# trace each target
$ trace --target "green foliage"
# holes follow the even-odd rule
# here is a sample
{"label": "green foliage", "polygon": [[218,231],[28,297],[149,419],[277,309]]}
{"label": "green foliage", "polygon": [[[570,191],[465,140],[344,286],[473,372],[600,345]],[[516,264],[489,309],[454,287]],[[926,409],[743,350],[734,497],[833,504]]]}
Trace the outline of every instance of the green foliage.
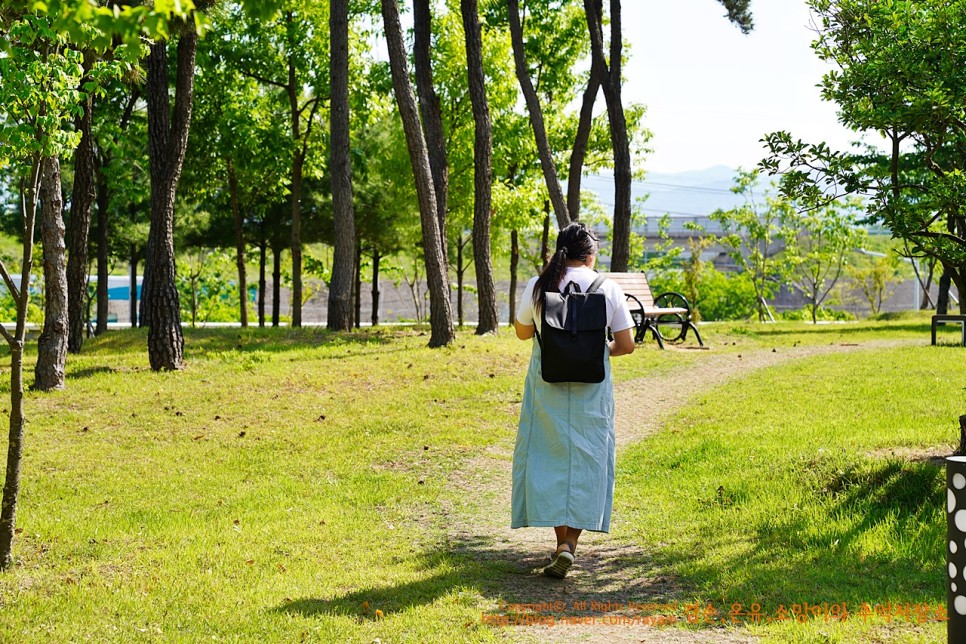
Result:
{"label": "green foliage", "polygon": [[886,138],[887,152],[869,148],[853,152],[832,151],[825,143],[807,143],[786,132],[776,132],[765,137],[772,154],[761,165],[771,173],[782,173],[782,191],[812,208],[850,193],[866,197],[866,219],[883,223],[895,234],[908,242],[908,255],[938,259],[950,269],[961,290],[966,281],[966,223],[960,206],[966,198],[966,177],[962,153],[966,138],[966,73],[966,6],[962,1],[928,0],[913,2],[902,0],[810,0],[818,27],[814,49],[820,58],[834,66],[822,80],[823,97],[837,104],[841,122],[859,133],[877,133]]}
{"label": "green foliage", "polygon": [[722,225],[723,233],[720,240],[729,256],[742,271],[748,273],[754,287],[755,304],[759,321],[765,321],[767,309],[766,299],[772,296],[775,288],[784,277],[785,264],[777,256],[776,244],[783,236],[783,222],[795,212],[788,200],[765,194],[764,203],[759,202],[755,192],[759,174],[757,170],[746,171],[739,170],[732,191],[745,197],[744,205],[726,211],[718,210],[709,217]]}
{"label": "green foliage", "polygon": [[781,235],[785,243],[783,258],[786,263],[786,280],[805,297],[814,323],[818,318],[818,312],[837,284],[852,250],[861,246],[865,235],[864,231],[855,227],[856,214],[861,206],[861,202],[854,201],[842,205],[832,204],[824,208],[789,212],[783,221]]}
{"label": "green foliage", "polygon": [[10,25],[8,33],[10,48],[9,54],[0,58],[0,93],[4,98],[0,112],[0,167],[11,163],[31,165],[34,159],[59,156],[77,145],[80,135],[69,126],[79,109],[80,94],[78,90],[83,73],[83,57],[81,53],[68,47],[66,38],[54,30],[50,19],[29,14]]}
{"label": "green foliage", "polygon": [[872,260],[850,265],[847,270],[853,284],[868,304],[872,315],[879,314],[883,302],[894,294],[893,286],[900,282],[905,276],[898,253],[891,253],[883,257],[876,257]]}
{"label": "green foliage", "polygon": [[190,320],[192,325],[209,322],[236,322],[239,314],[239,296],[233,255],[223,251],[200,250],[186,256],[179,262],[176,283],[179,293],[182,318]]}
{"label": "green foliage", "polygon": [[683,270],[656,271],[649,279],[652,291],[656,295],[666,292],[675,292],[684,294],[693,308],[699,311],[702,320],[710,321],[733,320],[748,320],[756,315],[754,286],[749,273],[745,272],[727,274],[717,270],[712,262],[703,262],[700,271],[700,286],[693,300],[688,294],[687,273]]}

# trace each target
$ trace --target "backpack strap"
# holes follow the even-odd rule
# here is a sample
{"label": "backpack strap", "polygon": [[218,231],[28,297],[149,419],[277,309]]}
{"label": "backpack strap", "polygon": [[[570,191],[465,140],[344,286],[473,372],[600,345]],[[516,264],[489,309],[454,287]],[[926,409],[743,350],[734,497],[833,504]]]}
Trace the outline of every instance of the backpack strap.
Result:
{"label": "backpack strap", "polygon": [[600,274],[588,288],[587,293],[593,293],[597,291],[599,287],[604,281],[607,276]]}

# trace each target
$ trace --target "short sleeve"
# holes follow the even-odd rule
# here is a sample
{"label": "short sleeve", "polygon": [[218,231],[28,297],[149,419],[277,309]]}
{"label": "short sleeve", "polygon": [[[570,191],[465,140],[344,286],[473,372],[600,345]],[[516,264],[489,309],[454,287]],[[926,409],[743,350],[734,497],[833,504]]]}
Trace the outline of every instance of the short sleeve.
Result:
{"label": "short sleeve", "polygon": [[532,305],[534,288],[538,278],[534,277],[529,280],[521,297],[518,303],[516,319],[521,324],[525,326],[530,326],[534,325],[533,305]]}
{"label": "short sleeve", "polygon": [[625,294],[619,285],[611,280],[608,280],[611,287],[609,290],[608,295],[612,300],[614,307],[614,314],[610,324],[612,332],[618,332],[635,327],[635,323],[632,316],[626,300]]}

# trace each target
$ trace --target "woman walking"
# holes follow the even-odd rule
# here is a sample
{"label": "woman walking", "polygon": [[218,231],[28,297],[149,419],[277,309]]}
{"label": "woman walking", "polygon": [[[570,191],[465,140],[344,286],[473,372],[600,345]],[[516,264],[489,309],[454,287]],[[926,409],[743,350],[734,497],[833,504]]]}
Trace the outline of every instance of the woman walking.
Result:
{"label": "woman walking", "polygon": [[[550,577],[564,578],[574,561],[577,541],[583,530],[608,532],[613,498],[615,451],[613,388],[608,357],[630,354],[634,351],[633,321],[620,286],[610,280],[604,280],[597,289],[605,295],[608,325],[613,335],[604,354],[604,380],[598,383],[569,382],[549,383],[542,378],[540,341],[534,341],[526,382],[513,460],[512,515],[511,527],[554,527],[557,545],[551,564],[542,571]],[[598,276],[593,269],[597,252],[597,239],[583,223],[573,223],[560,231],[554,256],[540,276],[531,279],[525,290],[515,324],[516,336],[525,341],[540,333],[540,314],[547,291],[562,291],[572,281],[585,293]]]}

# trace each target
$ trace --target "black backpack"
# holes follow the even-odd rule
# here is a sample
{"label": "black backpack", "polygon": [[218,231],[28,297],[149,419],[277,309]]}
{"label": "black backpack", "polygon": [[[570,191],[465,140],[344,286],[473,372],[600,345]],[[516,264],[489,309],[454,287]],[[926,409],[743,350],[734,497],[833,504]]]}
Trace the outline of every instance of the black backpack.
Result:
{"label": "black backpack", "polygon": [[574,382],[583,383],[601,383],[604,379],[604,352],[607,322],[606,296],[597,289],[606,277],[601,275],[591,285],[585,294],[575,282],[569,282],[562,292],[546,292],[541,314],[542,333],[536,333],[542,354],[542,378],[550,383]]}

